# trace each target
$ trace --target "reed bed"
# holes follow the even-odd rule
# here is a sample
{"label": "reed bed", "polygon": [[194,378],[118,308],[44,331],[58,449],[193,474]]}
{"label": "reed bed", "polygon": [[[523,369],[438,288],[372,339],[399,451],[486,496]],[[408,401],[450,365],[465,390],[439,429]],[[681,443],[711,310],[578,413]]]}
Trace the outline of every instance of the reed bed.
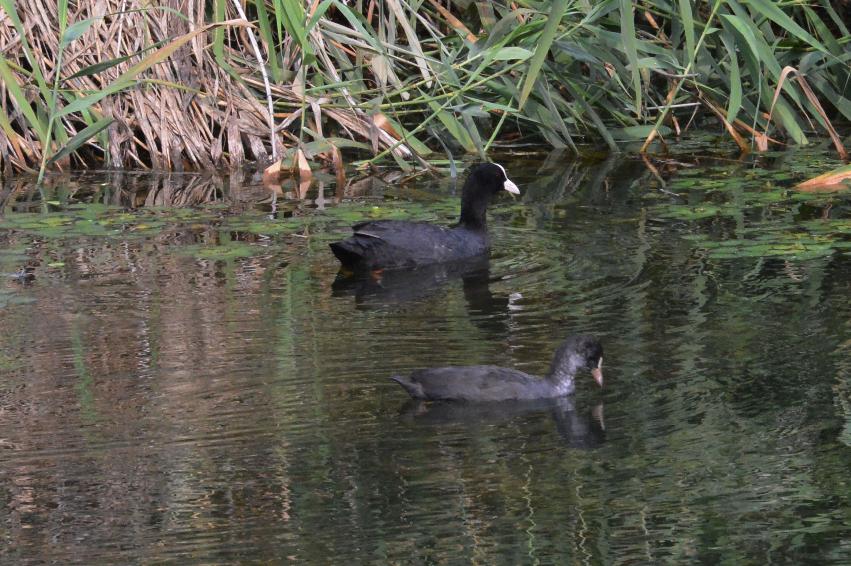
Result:
{"label": "reed bed", "polygon": [[721,128],[746,152],[786,144],[804,144],[815,134],[829,134],[842,158],[847,156],[835,125],[851,121],[851,49],[847,25],[849,2],[744,0],[687,1],[568,0],[492,2],[461,0],[165,0],[154,6],[141,0],[0,1],[0,169],[4,172],[82,167],[181,169],[235,168],[248,161],[300,169],[303,176],[323,161],[342,171],[343,159],[358,159],[361,166],[390,161],[405,171],[469,153],[485,159],[494,148],[528,143],[575,150],[580,142],[613,150],[656,151],[691,128]]}

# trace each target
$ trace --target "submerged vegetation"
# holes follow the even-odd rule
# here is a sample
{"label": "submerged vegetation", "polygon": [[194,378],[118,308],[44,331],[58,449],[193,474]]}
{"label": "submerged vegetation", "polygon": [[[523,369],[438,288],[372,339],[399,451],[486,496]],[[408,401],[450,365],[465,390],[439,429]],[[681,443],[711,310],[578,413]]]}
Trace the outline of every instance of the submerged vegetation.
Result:
{"label": "submerged vegetation", "polygon": [[403,169],[463,153],[486,155],[496,147],[532,143],[575,149],[579,142],[619,149],[631,142],[643,152],[695,128],[723,128],[742,150],[764,150],[786,143],[805,144],[813,132],[830,135],[841,158],[846,154],[833,124],[851,120],[851,49],[846,22],[847,3],[826,1],[777,3],[769,0],[657,1],[646,2],[566,0],[500,2],[380,0],[247,0],[193,0],[152,5],[138,0],[35,0],[24,3],[0,0],[0,166],[4,171],[86,166],[166,169],[235,167],[247,160],[274,161],[309,176],[312,163],[328,162],[342,174],[342,152],[354,150],[362,165],[392,158]]}
{"label": "submerged vegetation", "polygon": [[[399,184],[407,176],[396,170],[360,174],[349,166],[347,184],[335,187],[333,174],[317,173],[315,185],[303,194],[301,184],[289,179],[272,195],[257,175],[244,171],[225,176],[166,173],[93,172],[49,176],[38,191],[30,181],[21,179],[0,184],[0,241],[13,249],[48,242],[68,244],[97,239],[128,246],[151,241],[180,255],[209,260],[227,260],[266,255],[273,249],[313,249],[330,258],[326,244],[350,234],[350,224],[373,219],[410,219],[447,224],[458,218],[458,187],[447,177],[437,184],[426,178]],[[521,159],[500,155],[524,189],[520,202],[500,201],[492,213],[508,231],[527,230],[538,214],[551,219],[574,215],[569,208],[576,192],[605,190],[605,185],[627,175],[635,194],[621,197],[639,205],[650,223],[677,227],[677,234],[702,257],[710,261],[776,258],[795,261],[851,255],[851,224],[848,219],[849,193],[796,191],[794,181],[835,166],[839,161],[823,147],[784,151],[735,160],[721,157],[732,145],[713,150],[710,139],[673,148],[672,159],[659,160],[659,168],[648,168],[638,159],[609,158],[591,163],[554,152],[545,161],[528,156]],[[12,253],[4,273],[11,274],[23,266],[63,264],[62,258],[33,258]],[[699,159],[689,158],[692,151],[702,155]],[[530,159],[538,165],[529,169]],[[428,184],[434,191],[421,190]]]}

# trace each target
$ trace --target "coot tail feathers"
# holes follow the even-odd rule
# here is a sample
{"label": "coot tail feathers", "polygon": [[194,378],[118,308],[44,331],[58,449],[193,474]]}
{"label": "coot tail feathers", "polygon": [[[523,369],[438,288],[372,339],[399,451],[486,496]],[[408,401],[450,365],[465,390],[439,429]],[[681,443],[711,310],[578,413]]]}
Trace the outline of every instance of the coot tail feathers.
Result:
{"label": "coot tail feathers", "polygon": [[351,269],[363,260],[363,251],[352,239],[348,239],[329,244],[332,251],[344,268]]}
{"label": "coot tail feathers", "polygon": [[410,394],[412,398],[419,399],[425,398],[424,392],[421,384],[415,382],[409,377],[398,375],[390,377],[390,379],[396,382],[400,385]]}

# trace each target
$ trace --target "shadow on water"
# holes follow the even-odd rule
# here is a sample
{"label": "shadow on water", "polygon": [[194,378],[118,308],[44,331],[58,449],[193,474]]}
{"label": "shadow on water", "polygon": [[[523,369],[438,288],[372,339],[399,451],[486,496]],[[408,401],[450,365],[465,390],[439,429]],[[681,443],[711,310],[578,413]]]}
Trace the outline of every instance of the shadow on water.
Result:
{"label": "shadow on water", "polygon": [[[223,177],[110,172],[51,178],[42,192],[22,181],[5,179],[0,187],[0,485],[0,563],[266,562],[349,563],[700,563],[761,564],[779,561],[846,564],[851,560],[848,475],[851,464],[851,195],[795,192],[794,182],[837,165],[818,147],[744,159],[683,141],[649,170],[641,160],[516,155],[501,161],[523,192],[520,200],[501,199],[489,212],[493,249],[488,263],[384,274],[378,279],[341,281],[327,243],[350,233],[350,224],[371,218],[402,218],[450,224],[458,218],[458,200],[449,177],[351,176],[342,189],[320,170],[308,190],[288,181],[270,191],[250,172]],[[595,333],[605,345],[607,386],[601,392],[582,382],[576,397],[529,405],[400,407],[408,396],[386,377],[436,365],[494,364],[542,375],[556,346],[570,333]]]}

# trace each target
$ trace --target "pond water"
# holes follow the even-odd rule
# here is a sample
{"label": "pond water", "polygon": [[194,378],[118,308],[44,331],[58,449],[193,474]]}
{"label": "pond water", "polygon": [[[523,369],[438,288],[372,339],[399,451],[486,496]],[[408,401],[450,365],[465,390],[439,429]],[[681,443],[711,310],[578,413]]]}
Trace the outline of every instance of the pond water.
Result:
{"label": "pond water", "polygon": [[[450,177],[350,176],[344,188],[320,173],[305,193],[291,184],[274,193],[249,175],[228,178],[101,172],[51,179],[41,193],[23,182],[5,181],[0,201],[0,563],[240,562],[525,564],[851,562],[851,195],[797,193],[792,184],[836,165],[822,147],[749,158],[682,145],[676,158],[644,162],[623,157],[577,161],[567,155],[515,155],[502,162],[523,193],[519,199],[502,198],[491,210],[492,258],[465,271],[386,272],[379,280],[336,281],[337,265],[327,246],[357,220],[371,217],[416,218],[449,223],[458,207]],[[606,388],[581,375],[576,396],[545,404],[415,405],[388,376],[432,365],[489,363],[546,373],[553,350],[567,334],[593,332],[604,343]]]}

